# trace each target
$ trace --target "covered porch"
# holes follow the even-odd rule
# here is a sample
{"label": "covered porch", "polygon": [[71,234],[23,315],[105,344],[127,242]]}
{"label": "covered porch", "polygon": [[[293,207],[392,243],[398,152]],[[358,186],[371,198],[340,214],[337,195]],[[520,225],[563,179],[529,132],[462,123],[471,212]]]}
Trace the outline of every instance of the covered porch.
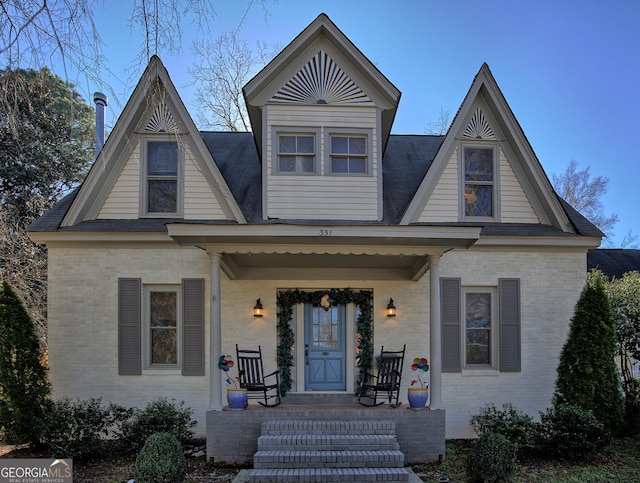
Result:
{"label": "covered porch", "polygon": [[[262,423],[269,421],[294,420],[349,421],[385,420],[394,422],[399,444],[409,463],[443,458],[445,438],[445,413],[442,403],[441,380],[441,325],[430,321],[440,321],[440,258],[446,252],[455,248],[468,248],[478,240],[480,231],[478,227],[318,226],[270,224],[246,226],[176,223],[168,225],[170,236],[183,246],[196,246],[207,252],[210,262],[210,291],[208,299],[210,311],[209,354],[210,404],[206,414],[207,454],[213,463],[250,463],[256,450]],[[303,304],[297,304],[292,322],[295,339],[292,345],[293,364],[290,368],[292,383],[280,407],[269,408],[253,405],[242,411],[229,410],[226,406],[225,382],[217,364],[223,353],[223,334],[229,311],[221,291],[221,277],[228,288],[246,281],[261,281],[268,287],[272,313],[275,307],[276,291],[284,289],[306,289],[309,281],[313,281],[314,289],[366,289],[372,292],[375,304],[374,323],[380,328],[388,322],[378,306],[389,301],[388,287],[394,284],[414,284],[410,303],[421,307],[421,313],[404,312],[415,327],[420,327],[420,337],[399,320],[393,332],[395,340],[413,343],[413,352],[407,355],[407,363],[417,349],[430,360],[429,385],[429,410],[415,411],[408,408],[405,388],[411,381],[404,381],[400,399],[405,403],[396,409],[385,405],[369,409],[356,403],[354,393],[357,377],[354,321],[357,307],[346,308],[345,381],[342,390],[319,390],[308,385],[303,334],[306,329],[301,320],[306,318]],[[374,357],[382,345],[394,349],[383,331],[373,337]],[[244,348],[259,341],[243,338],[232,341],[232,348],[237,342]],[[275,359],[275,352],[264,356]]]}

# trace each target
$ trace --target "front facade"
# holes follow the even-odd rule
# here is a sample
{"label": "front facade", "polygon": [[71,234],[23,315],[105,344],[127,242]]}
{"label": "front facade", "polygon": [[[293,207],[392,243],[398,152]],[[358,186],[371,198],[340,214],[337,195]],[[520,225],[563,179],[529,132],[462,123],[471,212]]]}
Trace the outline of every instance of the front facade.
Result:
{"label": "front facade", "polygon": [[[288,393],[354,394],[364,352],[407,347],[401,399],[414,378],[408,361],[416,356],[429,358],[430,407],[446,414],[446,438],[473,437],[469,420],[484,404],[509,402],[532,415],[550,405],[558,359],[575,303],[585,282],[586,251],[599,245],[602,233],[557,196],[486,64],[479,70],[446,136],[390,135],[400,93],[324,14],[319,16],[244,88],[253,133],[198,132],[159,58],[151,61],[82,186],[31,226],[32,239],[49,247],[49,375],[55,396],[96,397],[126,405],[142,405],[161,396],[182,400],[195,411],[199,434],[210,433],[206,414],[224,409],[225,383],[217,365],[221,354],[235,354],[235,346],[262,348],[266,372],[281,369]],[[254,318],[253,308],[259,298],[265,314]],[[277,317],[290,300],[291,318]],[[385,315],[391,298],[396,308],[396,317]]]}

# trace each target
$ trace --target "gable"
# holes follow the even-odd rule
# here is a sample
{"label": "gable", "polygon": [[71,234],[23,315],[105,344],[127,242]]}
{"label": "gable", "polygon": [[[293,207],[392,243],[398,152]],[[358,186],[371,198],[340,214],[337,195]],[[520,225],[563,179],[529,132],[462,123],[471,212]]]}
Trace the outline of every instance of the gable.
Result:
{"label": "gable", "polygon": [[[244,222],[244,217],[181,100],[159,58],[154,56],[150,62],[105,145],[96,160],[65,217],[61,226],[72,226],[83,221],[99,219],[132,219],[156,217],[168,218],[228,220]],[[147,173],[147,158],[151,155],[149,151],[155,143],[175,146],[175,165],[169,181],[152,179],[155,173]],[[176,190],[175,208],[170,214],[151,212],[147,210],[152,182],[161,189]]]}
{"label": "gable", "polygon": [[[550,225],[564,232],[571,233],[572,229],[566,214],[552,188],[548,179],[485,63],[481,68],[461,106],[431,166],[403,217],[401,224],[438,222],[509,223],[525,223]],[[492,168],[486,175],[478,174],[475,182],[465,170],[467,156],[473,150],[478,150],[488,157],[493,156]],[[478,201],[477,187],[492,204],[491,210],[481,216],[469,216],[468,204]],[[472,187],[472,192],[465,194]]]}
{"label": "gable", "polygon": [[256,143],[261,157],[265,142],[264,107],[269,104],[343,104],[356,105],[361,104],[373,106],[379,111],[382,146],[386,146],[401,93],[350,41],[325,14],[321,14],[279,54],[252,79],[244,86],[243,91]]}

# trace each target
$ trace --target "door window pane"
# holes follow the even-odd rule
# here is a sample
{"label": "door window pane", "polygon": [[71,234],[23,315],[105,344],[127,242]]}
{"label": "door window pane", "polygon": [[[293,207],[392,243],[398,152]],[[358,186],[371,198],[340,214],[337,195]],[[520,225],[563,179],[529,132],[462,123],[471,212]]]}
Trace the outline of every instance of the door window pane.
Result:
{"label": "door window pane", "polygon": [[313,307],[313,348],[339,348],[339,336],[338,313],[337,307],[332,305],[327,311],[322,307]]}

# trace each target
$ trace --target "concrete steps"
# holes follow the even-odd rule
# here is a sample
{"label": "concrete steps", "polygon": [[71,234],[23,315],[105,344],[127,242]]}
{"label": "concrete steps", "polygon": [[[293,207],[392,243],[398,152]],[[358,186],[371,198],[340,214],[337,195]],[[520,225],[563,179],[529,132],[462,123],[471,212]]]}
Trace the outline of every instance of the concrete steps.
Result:
{"label": "concrete steps", "polygon": [[395,432],[395,421],[323,421],[295,420],[279,421],[275,420],[264,422],[261,427],[261,434],[258,440],[258,450],[255,454],[253,469],[248,472],[248,481],[257,483],[266,482],[352,482],[394,481],[409,482],[410,470],[404,467],[405,458],[398,445]]}

